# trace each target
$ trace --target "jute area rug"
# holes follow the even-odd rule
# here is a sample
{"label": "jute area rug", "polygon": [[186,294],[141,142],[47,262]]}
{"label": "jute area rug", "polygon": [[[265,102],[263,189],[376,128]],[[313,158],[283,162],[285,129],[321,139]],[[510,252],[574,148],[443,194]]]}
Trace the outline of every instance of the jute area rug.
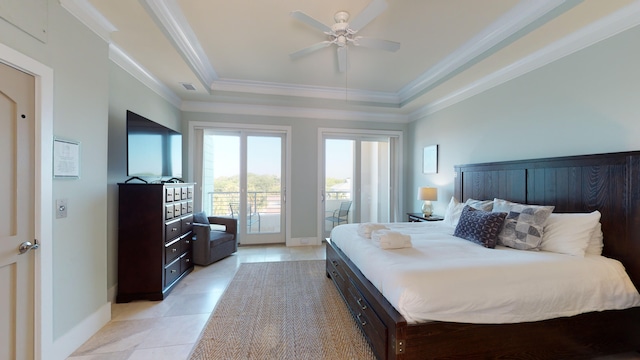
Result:
{"label": "jute area rug", "polygon": [[190,360],[203,359],[375,359],[372,351],[350,314],[331,280],[327,278],[324,261],[302,261],[242,264],[214,310],[190,356]]}

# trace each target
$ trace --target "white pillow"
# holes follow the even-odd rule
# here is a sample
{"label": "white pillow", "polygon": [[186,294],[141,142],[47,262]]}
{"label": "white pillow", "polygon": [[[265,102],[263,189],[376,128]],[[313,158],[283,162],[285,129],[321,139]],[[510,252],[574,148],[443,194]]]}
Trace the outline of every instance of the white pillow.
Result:
{"label": "white pillow", "polygon": [[590,213],[552,213],[547,220],[544,227],[544,232],[541,245],[541,250],[583,257],[589,244],[593,234],[600,221],[601,214],[597,210]]}
{"label": "white pillow", "polygon": [[478,210],[488,211],[492,211],[492,209],[494,205],[494,200],[478,200],[470,198],[465,202],[465,204]]}
{"label": "white pillow", "polygon": [[453,227],[456,227],[458,223],[463,209],[465,204],[460,203],[455,197],[452,197],[445,212],[443,223]]}
{"label": "white pillow", "polygon": [[596,255],[602,255],[603,247],[603,234],[600,221],[593,230],[593,232],[588,245],[586,249],[585,254]]}

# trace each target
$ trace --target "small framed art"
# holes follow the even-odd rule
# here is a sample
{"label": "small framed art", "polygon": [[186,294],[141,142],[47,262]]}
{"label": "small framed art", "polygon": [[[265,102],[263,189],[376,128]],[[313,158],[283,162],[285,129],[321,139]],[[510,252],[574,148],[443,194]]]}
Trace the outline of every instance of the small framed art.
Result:
{"label": "small framed art", "polygon": [[438,170],[438,145],[430,145],[423,148],[423,174],[436,174]]}
{"label": "small framed art", "polygon": [[53,152],[53,172],[54,178],[78,179],[80,176],[80,158],[79,160],[80,152],[80,143],[76,141],[57,139],[54,139]]}

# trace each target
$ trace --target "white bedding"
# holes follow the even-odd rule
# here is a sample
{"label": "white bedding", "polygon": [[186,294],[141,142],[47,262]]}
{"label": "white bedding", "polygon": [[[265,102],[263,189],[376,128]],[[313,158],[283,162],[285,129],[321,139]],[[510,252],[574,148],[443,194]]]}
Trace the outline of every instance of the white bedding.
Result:
{"label": "white bedding", "polygon": [[441,222],[424,222],[420,223],[395,223],[385,224],[388,228],[411,236],[412,248],[385,250],[375,247],[371,240],[357,234],[358,224],[347,224],[334,227],[330,238],[358,267],[361,271],[410,324],[431,320],[472,323],[508,323],[534,321],[573,315],[586,312],[628,308],[640,305],[640,295],[629,278],[620,262],[602,256],[588,255],[581,257],[542,251],[522,251],[499,246],[493,250],[453,236],[453,228]]}

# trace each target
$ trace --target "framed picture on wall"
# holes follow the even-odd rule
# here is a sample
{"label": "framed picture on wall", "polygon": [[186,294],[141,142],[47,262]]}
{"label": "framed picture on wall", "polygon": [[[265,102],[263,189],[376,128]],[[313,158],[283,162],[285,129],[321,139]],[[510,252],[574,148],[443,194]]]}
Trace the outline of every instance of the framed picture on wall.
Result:
{"label": "framed picture on wall", "polygon": [[436,174],[438,170],[438,145],[430,145],[423,148],[423,174]]}
{"label": "framed picture on wall", "polygon": [[54,178],[71,179],[79,179],[80,175],[80,143],[76,141],[59,139],[55,137],[53,147],[53,172]]}

